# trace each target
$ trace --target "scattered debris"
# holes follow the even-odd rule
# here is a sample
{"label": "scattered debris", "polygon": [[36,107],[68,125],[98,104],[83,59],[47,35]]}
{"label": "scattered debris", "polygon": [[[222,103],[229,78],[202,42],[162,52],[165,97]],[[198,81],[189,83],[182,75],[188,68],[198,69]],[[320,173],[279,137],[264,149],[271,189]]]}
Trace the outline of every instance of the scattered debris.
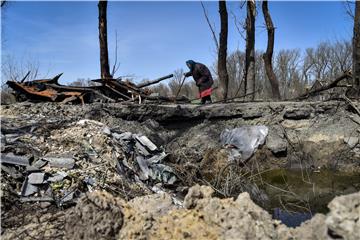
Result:
{"label": "scattered debris", "polygon": [[[155,184],[173,185],[177,179],[172,168],[165,163],[168,155],[162,148],[157,146],[146,136],[129,132],[114,131],[106,125],[94,120],[82,119],[64,125],[58,130],[54,130],[53,134],[46,140],[46,144],[37,145],[39,138],[35,136],[36,132],[25,132],[19,135],[19,141],[5,143],[7,151],[19,148],[26,155],[18,155],[11,152],[7,153],[1,153],[1,162],[2,170],[7,173],[17,181],[23,181],[19,195],[20,202],[50,202],[59,207],[70,205],[74,203],[87,192],[91,192],[100,189],[117,189],[118,186],[110,186],[117,183],[115,179],[124,179],[120,181],[136,182],[149,192]],[[35,156],[29,154],[31,150],[23,148],[25,139],[34,146],[38,145],[41,148]],[[41,152],[47,152],[43,157]]]}

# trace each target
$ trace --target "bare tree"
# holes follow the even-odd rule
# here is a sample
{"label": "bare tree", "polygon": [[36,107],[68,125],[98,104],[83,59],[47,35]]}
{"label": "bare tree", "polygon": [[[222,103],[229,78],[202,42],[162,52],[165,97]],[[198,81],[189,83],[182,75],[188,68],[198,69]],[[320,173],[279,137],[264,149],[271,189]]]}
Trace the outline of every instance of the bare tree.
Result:
{"label": "bare tree", "polygon": [[314,51],[310,52],[309,51],[310,55],[309,55],[313,62],[313,70],[315,74],[315,78],[318,80],[326,80],[327,72],[329,70],[331,50],[330,44],[327,42],[321,42]]}
{"label": "bare tree", "polygon": [[204,15],[209,27],[212,34],[213,39],[216,47],[216,50],[219,51],[219,45],[215,32],[213,25],[211,24],[209,19],[208,14],[202,1],[200,1],[203,11]]}
{"label": "bare tree", "polygon": [[2,71],[2,86],[7,80],[14,81],[19,81],[23,79],[26,75],[26,80],[33,80],[39,77],[39,71],[40,65],[39,61],[30,56],[24,56],[21,61],[17,61],[13,56],[7,55],[3,57],[2,66],[1,65]]}
{"label": "bare tree", "polygon": [[71,86],[88,87],[94,86],[98,86],[99,83],[94,82],[89,78],[85,79],[87,78],[78,78],[78,79],[74,81],[69,83],[68,85]]}
{"label": "bare tree", "polygon": [[[247,2],[247,7],[246,30],[246,40],[245,63],[245,71],[244,94],[255,92],[255,21],[256,9],[255,2],[254,0],[250,0],[248,1]],[[252,94],[250,98],[252,100],[254,100],[256,94]]]}
{"label": "bare tree", "polygon": [[101,74],[101,78],[105,79],[106,78],[111,78],[109,67],[108,51],[107,34],[107,2],[106,0],[104,1],[100,0],[98,4],[99,16],[99,32],[100,52],[100,62]]}
{"label": "bare tree", "polygon": [[269,99],[273,99],[273,95],[271,90],[271,86],[266,75],[265,65],[264,62],[263,58],[264,52],[256,49],[255,54],[255,85],[256,87],[255,98]]}
{"label": "bare tree", "polygon": [[219,80],[221,84],[222,88],[222,97],[225,101],[226,100],[228,96],[228,86],[229,78],[227,70],[227,51],[228,29],[228,15],[225,1],[219,1],[219,7],[220,19],[221,27],[219,36],[219,40],[218,63],[218,70]]}
{"label": "bare tree", "polygon": [[301,55],[300,54],[300,50],[297,49],[293,50],[280,50],[275,59],[276,65],[276,73],[278,80],[279,78],[281,89],[282,95],[285,99],[291,96],[294,96],[296,89],[293,88],[294,84],[294,79],[298,78],[300,75],[298,71],[299,71],[300,59]]}
{"label": "bare tree", "polygon": [[117,31],[115,31],[115,54],[114,52],[115,56],[114,63],[112,69],[111,76],[115,76],[115,74],[118,70],[120,66],[120,63],[118,63],[118,38]]}
{"label": "bare tree", "polygon": [[[174,97],[180,89],[181,84],[183,80],[184,70],[182,69],[179,69],[175,70],[173,78],[170,81],[168,85],[171,93]],[[183,87],[180,92],[180,94],[183,94]]]}
{"label": "bare tree", "polygon": [[307,55],[303,58],[302,62],[301,71],[301,78],[304,85],[304,86],[308,86],[310,82],[311,78],[311,70],[313,66],[313,62]]}
{"label": "bare tree", "polygon": [[161,96],[169,97],[170,95],[170,91],[169,87],[165,84],[163,83],[161,83],[150,87],[151,91],[155,93],[159,93],[160,97]]}
{"label": "bare tree", "polygon": [[351,55],[352,49],[351,42],[349,41],[337,41],[333,47],[333,54],[336,61],[337,66],[341,72],[342,73],[351,69],[352,62]]}
{"label": "bare tree", "polygon": [[275,29],[268,8],[268,1],[266,0],[262,2],[262,9],[264,17],[266,24],[268,36],[267,48],[265,54],[264,52],[263,58],[264,60],[266,73],[271,85],[273,98],[277,99],[281,99],[279,88],[279,84],[275,74],[273,70],[272,61],[274,45],[275,31]]}
{"label": "bare tree", "polygon": [[355,15],[354,19],[353,40],[353,67],[352,71],[353,79],[353,84],[357,92],[357,95],[360,96],[360,3],[359,1],[355,1]]}
{"label": "bare tree", "polygon": [[244,64],[243,64],[245,60],[245,53],[238,50],[237,50],[227,56],[227,67],[229,79],[229,85],[230,87],[228,93],[228,97],[234,97],[239,93],[238,91],[243,83]]}

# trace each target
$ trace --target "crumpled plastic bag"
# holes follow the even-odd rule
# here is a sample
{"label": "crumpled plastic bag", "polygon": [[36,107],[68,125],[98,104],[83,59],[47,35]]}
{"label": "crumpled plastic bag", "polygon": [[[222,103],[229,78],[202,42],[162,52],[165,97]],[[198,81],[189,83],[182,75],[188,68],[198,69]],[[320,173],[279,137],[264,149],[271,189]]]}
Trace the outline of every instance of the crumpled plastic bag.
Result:
{"label": "crumpled plastic bag", "polygon": [[247,161],[255,152],[259,146],[264,144],[269,131],[267,126],[261,125],[256,126],[244,126],[239,128],[231,129],[232,130],[226,129],[220,133],[220,140],[223,145],[232,147],[231,152],[230,150],[229,160],[232,161],[240,158],[243,161]]}

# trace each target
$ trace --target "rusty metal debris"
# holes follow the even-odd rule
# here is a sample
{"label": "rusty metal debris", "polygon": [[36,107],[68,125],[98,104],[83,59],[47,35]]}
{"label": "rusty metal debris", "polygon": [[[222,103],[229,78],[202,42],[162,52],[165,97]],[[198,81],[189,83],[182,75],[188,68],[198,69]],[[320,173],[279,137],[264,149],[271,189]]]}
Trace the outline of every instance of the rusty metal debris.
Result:
{"label": "rusty metal debris", "polygon": [[189,101],[187,98],[181,97],[175,99],[163,96],[154,96],[150,89],[145,88],[151,85],[156,84],[162,81],[173,77],[173,74],[168,75],[146,83],[137,85],[127,80],[115,79],[111,78],[107,79],[96,79],[91,81],[100,84],[96,86],[81,87],[77,86],[67,86],[59,84],[58,81],[62,74],[62,73],[51,79],[42,79],[30,81],[25,81],[28,74],[20,81],[7,81],[7,85],[13,90],[18,101],[30,100],[31,101],[46,101],[68,103],[66,102],[83,103],[90,103],[95,101],[110,102],[120,102],[124,101],[129,102],[133,102],[137,101],[141,103],[145,100],[154,101],[185,102]]}

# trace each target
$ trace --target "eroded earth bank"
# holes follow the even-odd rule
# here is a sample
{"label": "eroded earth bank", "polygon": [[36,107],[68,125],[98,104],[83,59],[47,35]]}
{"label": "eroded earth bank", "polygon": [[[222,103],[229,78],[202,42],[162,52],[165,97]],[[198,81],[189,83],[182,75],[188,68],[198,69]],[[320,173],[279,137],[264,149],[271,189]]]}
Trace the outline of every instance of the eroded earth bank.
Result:
{"label": "eroded earth bank", "polygon": [[[358,104],[351,105],[342,101],[322,102],[272,102],[213,104],[204,106],[192,105],[162,105],[108,104],[96,103],[82,106],[51,103],[20,103],[1,107],[1,234],[4,239],[181,239],[333,239],[357,239],[360,234],[360,147],[359,143],[360,117],[357,113]],[[246,161],[234,153],[234,148],[221,144],[220,134],[226,129],[231,130],[245,126],[266,126],[268,130],[265,141]]]}

